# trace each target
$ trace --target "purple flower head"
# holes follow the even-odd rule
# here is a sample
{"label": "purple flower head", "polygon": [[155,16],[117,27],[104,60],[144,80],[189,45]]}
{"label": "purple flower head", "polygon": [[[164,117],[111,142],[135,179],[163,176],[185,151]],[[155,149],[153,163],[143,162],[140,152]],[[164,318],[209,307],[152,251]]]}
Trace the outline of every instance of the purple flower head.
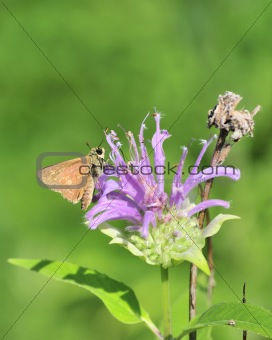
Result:
{"label": "purple flower head", "polygon": [[[156,125],[156,129],[151,142],[154,155],[153,163],[151,162],[144,141],[145,118],[139,131],[139,148],[131,131],[126,133],[130,148],[130,161],[126,162],[120,151],[121,145],[115,131],[105,135],[111,150],[110,158],[114,164],[105,167],[103,173],[99,178],[97,184],[97,203],[86,215],[87,222],[90,228],[94,229],[99,226],[100,230],[112,238],[111,243],[117,243],[127,248],[131,253],[144,259],[147,263],[161,265],[166,268],[186,260],[196,264],[205,272],[209,272],[207,263],[201,251],[205,243],[205,238],[218,232],[224,220],[238,217],[230,215],[219,215],[205,228],[201,230],[198,227],[198,221],[195,216],[201,210],[216,206],[221,206],[229,209],[229,203],[223,200],[213,199],[198,203],[190,202],[189,195],[192,190],[201,183],[213,178],[223,176],[236,180],[240,179],[240,170],[226,167],[210,168],[199,171],[199,165],[209,145],[216,139],[215,135],[208,141],[202,140],[202,148],[198,157],[187,178],[183,181],[182,176],[184,164],[189,149],[184,147],[173,181],[170,194],[165,192],[165,163],[166,159],[163,147],[164,141],[170,137],[168,130],[161,130],[160,125],[161,115],[155,112],[154,117]],[[128,224],[125,230],[114,228],[105,222],[113,220],[125,220]]]}

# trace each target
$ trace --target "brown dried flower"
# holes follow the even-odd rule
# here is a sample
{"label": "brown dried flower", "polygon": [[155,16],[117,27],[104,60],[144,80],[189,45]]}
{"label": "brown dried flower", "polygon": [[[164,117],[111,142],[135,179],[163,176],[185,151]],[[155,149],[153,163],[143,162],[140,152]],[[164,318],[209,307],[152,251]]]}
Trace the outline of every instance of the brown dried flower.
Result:
{"label": "brown dried flower", "polygon": [[253,117],[262,107],[258,105],[251,113],[249,111],[244,109],[240,110],[236,110],[236,107],[243,97],[232,92],[227,91],[224,95],[219,95],[218,99],[218,103],[213,109],[208,112],[208,125],[209,129],[212,125],[219,129],[223,129],[227,131],[233,131],[231,138],[236,142],[240,140],[244,135],[249,134],[252,138],[254,127],[254,122]]}

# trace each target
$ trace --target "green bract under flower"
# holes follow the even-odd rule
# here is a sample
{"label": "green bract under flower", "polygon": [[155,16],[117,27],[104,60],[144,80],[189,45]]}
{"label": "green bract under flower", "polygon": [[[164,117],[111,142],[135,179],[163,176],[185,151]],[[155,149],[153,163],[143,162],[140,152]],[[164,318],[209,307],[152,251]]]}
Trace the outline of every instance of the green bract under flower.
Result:
{"label": "green bract under flower", "polygon": [[207,274],[209,275],[210,271],[206,260],[201,250],[205,244],[205,238],[212,236],[219,231],[224,221],[239,218],[236,216],[219,214],[207,227],[201,230],[198,227],[198,221],[194,218],[182,218],[168,223],[158,224],[156,228],[152,228],[146,238],[138,234],[119,230],[106,223],[99,227],[102,232],[112,238],[111,244],[118,244],[124,247],[134,255],[139,257],[149,264],[154,265],[161,265],[164,269],[181,263],[186,260],[196,265]]}

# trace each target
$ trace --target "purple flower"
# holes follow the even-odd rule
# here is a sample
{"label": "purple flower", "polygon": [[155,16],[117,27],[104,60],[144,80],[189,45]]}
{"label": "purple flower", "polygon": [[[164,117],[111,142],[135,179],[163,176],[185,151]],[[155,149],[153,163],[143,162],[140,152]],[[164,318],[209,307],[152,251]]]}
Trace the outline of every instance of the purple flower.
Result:
{"label": "purple flower", "polygon": [[[195,215],[202,210],[216,206],[221,206],[229,209],[229,202],[217,199],[213,199],[198,203],[191,202],[189,196],[193,189],[201,183],[216,177],[223,176],[236,180],[240,179],[240,171],[231,167],[218,167],[199,171],[200,162],[208,147],[217,136],[213,136],[209,141],[203,140],[200,153],[187,179],[183,181],[182,177],[184,164],[189,149],[184,147],[178,167],[173,179],[170,195],[165,192],[165,156],[163,148],[164,141],[170,137],[168,131],[160,129],[161,114],[157,113],[153,114],[156,124],[156,129],[151,142],[154,154],[154,160],[152,166],[144,141],[145,119],[141,125],[139,136],[139,149],[131,132],[126,133],[130,147],[130,161],[126,162],[121,153],[119,139],[114,131],[106,135],[107,141],[111,148],[110,157],[114,166],[105,166],[103,175],[99,177],[97,184],[97,203],[86,215],[87,222],[90,228],[94,229],[101,225],[100,230],[112,238],[111,243],[116,243],[125,247],[135,255],[144,259],[147,263],[161,265],[166,268],[186,260],[194,263],[207,273],[210,271],[201,250],[204,246],[206,237],[213,235],[218,232],[224,220],[238,217],[230,215],[219,215],[205,228],[200,230]],[[105,222],[113,220],[125,220],[128,224],[125,230],[114,228]]]}

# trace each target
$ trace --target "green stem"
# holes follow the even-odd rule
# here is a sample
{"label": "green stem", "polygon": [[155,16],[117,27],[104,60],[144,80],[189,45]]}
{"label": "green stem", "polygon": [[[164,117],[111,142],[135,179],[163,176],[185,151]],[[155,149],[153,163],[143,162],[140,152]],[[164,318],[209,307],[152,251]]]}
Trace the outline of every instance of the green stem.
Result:
{"label": "green stem", "polygon": [[163,309],[164,329],[164,340],[169,340],[173,339],[172,334],[171,311],[170,313],[170,291],[169,286],[168,269],[164,269],[161,265],[161,273],[162,291]]}

